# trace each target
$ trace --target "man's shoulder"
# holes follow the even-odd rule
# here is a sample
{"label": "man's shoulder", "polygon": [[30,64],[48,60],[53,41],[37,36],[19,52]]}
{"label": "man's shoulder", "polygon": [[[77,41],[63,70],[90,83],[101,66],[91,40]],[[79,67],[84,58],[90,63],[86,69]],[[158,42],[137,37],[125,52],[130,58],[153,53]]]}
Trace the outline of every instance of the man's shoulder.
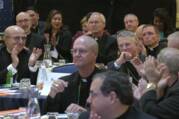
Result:
{"label": "man's shoulder", "polygon": [[31,37],[32,38],[39,40],[40,39],[41,41],[44,37],[43,36],[36,33],[32,32]]}
{"label": "man's shoulder", "polygon": [[0,51],[4,51],[6,48],[4,44],[0,44]]}
{"label": "man's shoulder", "polygon": [[135,107],[134,108],[133,106],[131,110],[133,110],[129,112],[132,114],[130,114],[133,118],[142,119],[156,119],[158,118],[151,116],[153,115],[146,114],[148,113],[143,112]]}

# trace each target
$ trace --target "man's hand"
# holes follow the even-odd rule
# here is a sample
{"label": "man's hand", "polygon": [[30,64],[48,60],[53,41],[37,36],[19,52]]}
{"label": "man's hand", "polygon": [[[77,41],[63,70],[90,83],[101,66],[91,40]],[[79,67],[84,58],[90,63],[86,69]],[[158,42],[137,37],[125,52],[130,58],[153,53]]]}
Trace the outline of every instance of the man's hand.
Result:
{"label": "man's hand", "polygon": [[136,69],[139,75],[141,76],[143,74],[141,74],[144,69],[143,70],[144,65],[143,67],[143,62],[138,58],[140,57],[134,57],[131,61],[131,62]]}
{"label": "man's hand", "polygon": [[121,52],[121,53],[119,57],[115,62],[116,62],[116,64],[120,65],[126,62],[127,61],[131,60],[132,59],[132,55],[128,52]]}
{"label": "man's hand", "polygon": [[18,45],[15,45],[11,52],[12,64],[12,65],[15,69],[19,63],[19,61],[18,54],[23,50],[24,46],[20,44],[16,44]]}
{"label": "man's hand", "polygon": [[62,92],[64,91],[67,86],[68,88],[68,82],[64,81],[60,79],[56,80],[55,80],[52,85],[51,88],[49,95],[50,96],[53,98],[55,97],[57,93]]}
{"label": "man's hand", "polygon": [[157,84],[157,97],[158,99],[164,95],[164,91],[165,89],[168,85],[168,81],[171,80],[171,77],[168,69],[166,65],[164,64],[160,64],[161,79],[160,80]]}
{"label": "man's hand", "polygon": [[87,111],[86,109],[82,107],[77,104],[71,103],[73,104],[70,104],[67,108],[65,112],[74,113],[82,112]]}
{"label": "man's hand", "polygon": [[144,72],[143,72],[145,76],[149,82],[149,83],[153,83],[153,84],[157,85],[157,84],[161,77],[161,73],[158,67],[158,63],[156,59],[154,57],[150,56],[148,57],[147,57],[145,62],[144,63]]}
{"label": "man's hand", "polygon": [[28,65],[30,66],[34,66],[36,62],[41,55],[42,53],[42,49],[37,48],[33,48],[33,50],[29,59],[29,61]]}
{"label": "man's hand", "polygon": [[147,86],[147,81],[141,78],[139,81],[137,88],[136,87],[133,91],[133,94],[136,99],[140,99],[143,94],[145,93]]}

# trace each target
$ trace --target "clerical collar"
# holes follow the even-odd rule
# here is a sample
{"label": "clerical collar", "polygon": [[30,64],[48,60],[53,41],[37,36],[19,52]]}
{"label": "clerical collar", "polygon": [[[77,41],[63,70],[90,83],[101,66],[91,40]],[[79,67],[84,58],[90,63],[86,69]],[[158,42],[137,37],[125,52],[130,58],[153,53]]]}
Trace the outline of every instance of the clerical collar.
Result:
{"label": "clerical collar", "polygon": [[10,50],[6,47],[8,53],[11,54],[11,50]]}
{"label": "clerical collar", "polygon": [[82,78],[81,81],[85,83],[87,83],[87,79],[86,78]]}
{"label": "clerical collar", "polygon": [[158,48],[159,43],[158,43],[152,47],[148,47],[150,51],[153,51],[157,46]]}

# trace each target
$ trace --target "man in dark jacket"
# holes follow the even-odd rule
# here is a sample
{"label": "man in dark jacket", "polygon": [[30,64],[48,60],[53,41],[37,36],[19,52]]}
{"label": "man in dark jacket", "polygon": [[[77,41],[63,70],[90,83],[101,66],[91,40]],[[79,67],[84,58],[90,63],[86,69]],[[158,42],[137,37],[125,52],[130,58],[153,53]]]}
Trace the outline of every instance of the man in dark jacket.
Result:
{"label": "man in dark jacket", "polygon": [[6,80],[7,73],[10,71],[12,72],[14,80],[15,81],[19,82],[22,78],[29,78],[31,79],[31,83],[35,85],[36,81],[35,73],[37,69],[33,69],[35,68],[33,67],[35,64],[37,59],[38,59],[42,52],[42,50],[35,48],[33,49],[32,54],[24,48],[26,40],[26,35],[23,29],[18,26],[8,26],[10,27],[6,28],[4,36],[4,41],[5,45],[2,45],[0,48],[0,57],[1,55],[0,62],[0,84],[5,84]]}
{"label": "man in dark jacket", "polygon": [[57,112],[64,113],[64,111],[69,112],[78,112],[85,111],[86,100],[89,94],[89,88],[92,81],[92,79],[93,75],[101,71],[95,67],[96,59],[98,55],[98,45],[96,41],[92,38],[88,36],[82,36],[75,40],[75,41],[73,45],[72,54],[73,58],[73,62],[78,69],[78,71],[74,73],[69,76],[64,77],[53,82],[51,89],[46,101],[45,108],[45,112]]}
{"label": "man in dark jacket", "polygon": [[87,100],[90,106],[90,116],[86,116],[85,118],[85,114],[81,115],[80,118],[81,119],[155,119],[155,118],[140,111],[134,107],[132,106],[133,102],[133,99],[132,86],[129,80],[129,78],[126,74],[113,71],[109,71],[101,73],[95,75],[93,79],[93,81],[90,88],[90,94]]}
{"label": "man in dark jacket", "polygon": [[179,82],[178,78],[179,66],[179,51],[178,49],[170,48],[165,48],[159,53],[158,58],[158,62],[160,63],[157,63],[153,57],[150,57],[145,61],[144,66],[145,76],[151,85],[148,88],[146,92],[142,97],[140,101],[140,105],[142,110],[160,119],[178,119],[179,115]]}

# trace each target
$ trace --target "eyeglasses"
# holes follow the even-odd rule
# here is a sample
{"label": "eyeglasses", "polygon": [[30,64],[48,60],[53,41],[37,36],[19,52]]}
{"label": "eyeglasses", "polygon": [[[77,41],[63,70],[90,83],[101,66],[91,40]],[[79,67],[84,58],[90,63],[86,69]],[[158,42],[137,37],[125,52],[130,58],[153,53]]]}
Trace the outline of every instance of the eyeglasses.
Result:
{"label": "eyeglasses", "polygon": [[97,92],[99,93],[91,91],[90,90],[89,96],[93,97],[92,98],[97,96],[101,94],[102,93]]}
{"label": "eyeglasses", "polygon": [[13,39],[17,42],[21,40],[24,41],[28,38],[25,36],[8,36],[8,37]]}
{"label": "eyeglasses", "polygon": [[17,23],[20,23],[25,22],[26,23],[30,21],[29,19],[21,19],[23,20],[18,20]]}
{"label": "eyeglasses", "polygon": [[84,54],[88,52],[87,50],[83,49],[71,49],[71,54],[76,54],[78,52],[80,54]]}

